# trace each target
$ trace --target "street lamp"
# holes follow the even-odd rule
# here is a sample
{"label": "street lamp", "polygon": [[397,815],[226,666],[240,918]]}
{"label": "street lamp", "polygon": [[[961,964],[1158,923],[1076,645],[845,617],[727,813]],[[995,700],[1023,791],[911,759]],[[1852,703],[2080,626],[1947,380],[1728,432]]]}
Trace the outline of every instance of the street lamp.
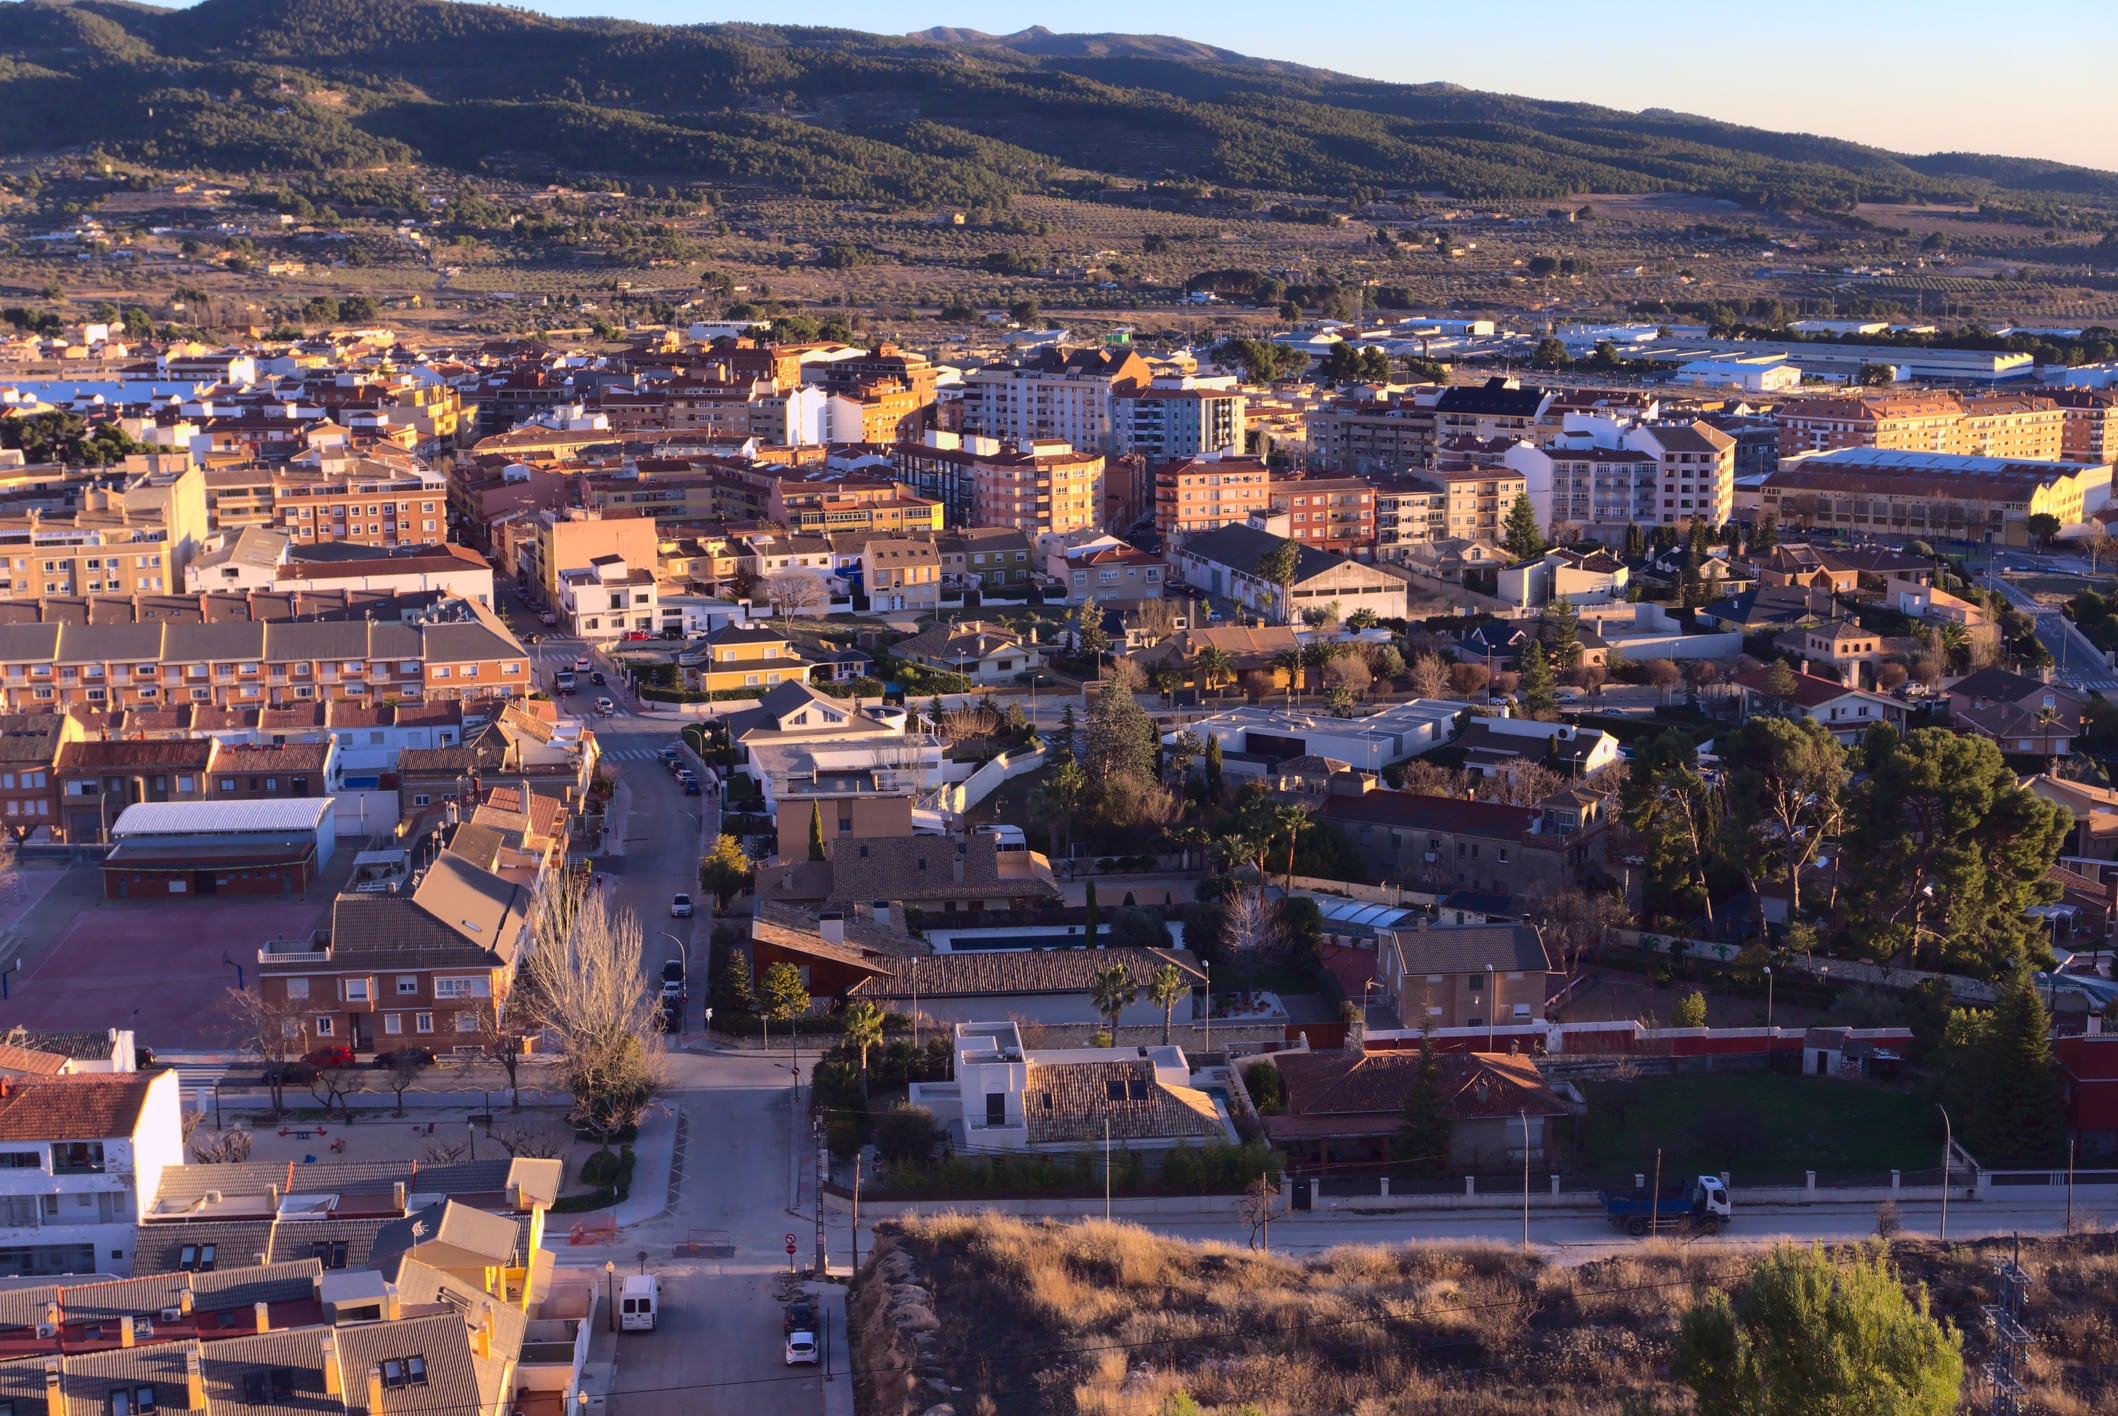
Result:
{"label": "street lamp", "polygon": [[1772,1028],[1773,1008],[1773,971],[1770,965],[1764,965],[1762,971],[1768,984],[1768,1015],[1767,1024],[1768,1028]]}
{"label": "street lamp", "polygon": [[1522,1123],[1523,1135],[1523,1178],[1522,1243],[1525,1254],[1530,1250],[1529,1228],[1529,1175],[1530,1149],[1529,1132],[1527,1124],[1526,1109],[1518,1109],[1518,1116]]}
{"label": "street lamp", "polygon": [[1202,959],[1201,964],[1205,980],[1204,1014],[1205,1024],[1205,1046],[1203,1051],[1211,1052],[1211,1010],[1212,1002],[1210,961]]}
{"label": "street lamp", "polygon": [[1494,1030],[1498,1006],[1497,991],[1497,978],[1492,963],[1487,963],[1484,967],[1488,982],[1487,998],[1488,1020],[1488,1053],[1494,1052]]}
{"label": "street lamp", "polygon": [[607,1260],[604,1266],[606,1277],[607,1328],[614,1333],[617,1329],[617,1318],[614,1294],[614,1278],[615,1266],[614,1261]]}
{"label": "street lamp", "polygon": [[476,1137],[476,1131],[475,1122],[467,1119],[466,1124],[467,1134],[469,1138],[470,1156],[471,1161],[476,1161],[475,1141]]}
{"label": "street lamp", "polygon": [[1944,1171],[1941,1198],[1941,1205],[1938,1242],[1946,1242],[1946,1226],[1953,1146],[1953,1129],[1946,1108],[1937,1102],[1937,1110],[1941,1112],[1945,1123]]}

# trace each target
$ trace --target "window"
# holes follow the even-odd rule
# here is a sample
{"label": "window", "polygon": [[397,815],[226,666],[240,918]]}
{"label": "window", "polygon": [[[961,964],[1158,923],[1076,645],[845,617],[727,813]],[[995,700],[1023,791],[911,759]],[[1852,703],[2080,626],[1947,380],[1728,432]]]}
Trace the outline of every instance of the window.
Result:
{"label": "window", "polygon": [[1126,1090],[1124,1080],[1107,1080],[1106,1087],[1106,1097],[1107,1101],[1115,1102],[1124,1100]]}
{"label": "window", "polygon": [[319,1015],[316,1022],[315,1032],[320,1037],[329,1037],[334,1035],[335,1021],[330,1015]]}
{"label": "window", "polygon": [[304,999],[310,997],[310,980],[306,978],[288,978],[286,982],[286,993],[289,998],[300,998]]}
{"label": "window", "polygon": [[417,975],[397,975],[395,981],[395,990],[398,995],[416,995],[419,990],[419,981]]}
{"label": "window", "polygon": [[414,1014],[414,1020],[415,1032],[424,1034],[433,1032],[433,1015],[429,1012],[419,1012]]}
{"label": "window", "polygon": [[1006,1093],[986,1093],[986,1115],[985,1124],[989,1127],[1003,1127],[1006,1122]]}
{"label": "window", "polygon": [[395,1388],[410,1385],[425,1385],[427,1381],[423,1355],[414,1355],[401,1359],[385,1359],[381,1364],[382,1385],[387,1388]]}
{"label": "window", "polygon": [[311,1245],[311,1257],[316,1258],[325,1269],[344,1269],[347,1263],[348,1251],[347,1241],[314,1241]]}
{"label": "window", "polygon": [[459,1033],[472,1033],[478,1030],[478,1019],[476,1014],[468,1011],[456,1013],[454,1020],[455,1030]]}
{"label": "window", "polygon": [[387,1035],[400,1035],[402,1031],[402,1015],[397,1013],[389,1013],[384,1015],[384,1030]]}
{"label": "window", "polygon": [[370,981],[366,979],[347,979],[345,983],[345,1001],[370,1001]]}

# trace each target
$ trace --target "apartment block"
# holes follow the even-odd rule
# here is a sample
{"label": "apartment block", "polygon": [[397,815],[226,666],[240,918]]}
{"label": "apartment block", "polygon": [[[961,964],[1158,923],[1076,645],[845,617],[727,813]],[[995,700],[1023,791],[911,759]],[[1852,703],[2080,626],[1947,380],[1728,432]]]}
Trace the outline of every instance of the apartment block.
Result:
{"label": "apartment block", "polygon": [[160,520],[142,523],[123,512],[84,509],[67,518],[48,518],[34,513],[23,518],[0,518],[0,600],[31,600],[56,596],[157,594],[182,589],[183,581],[177,543]]}
{"label": "apartment block", "polygon": [[1967,455],[2022,461],[2052,461],[2064,455],[2066,412],[2054,399],[2031,394],[1986,393],[1962,395],[1963,421],[1958,446],[1951,450]]}
{"label": "apartment block", "polygon": [[1264,463],[1252,459],[1203,456],[1161,466],[1153,472],[1155,524],[1167,544],[1187,536],[1214,531],[1228,525],[1244,524],[1252,514],[1272,508],[1272,475]]}
{"label": "apartment block", "polygon": [[962,426],[966,432],[1006,440],[1056,440],[1096,454],[1114,450],[1114,399],[1119,392],[1152,385],[1152,371],[1143,358],[1129,348],[1063,349],[1039,350],[1015,363],[994,365],[972,371],[964,380]]}
{"label": "apartment block", "polygon": [[1443,484],[1416,475],[1373,482],[1376,516],[1375,557],[1382,561],[1404,561],[1412,547],[1448,538],[1448,492]]}
{"label": "apartment block", "polygon": [[792,531],[813,534],[865,531],[892,534],[941,531],[945,522],[942,502],[914,495],[906,486],[891,480],[850,477],[823,481],[799,481],[790,477],[774,482],[768,505],[768,518]]}
{"label": "apartment block", "polygon": [[314,471],[290,466],[273,473],[273,502],[279,528],[297,543],[344,542],[388,547],[437,543],[448,539],[447,479],[440,471],[362,460],[341,471]]}
{"label": "apartment block", "polygon": [[1376,534],[1375,490],[1372,483],[1360,478],[1274,480],[1268,487],[1271,509],[1289,514],[1291,537],[1299,542],[1329,552],[1367,559],[1372,557]]}
{"label": "apartment block", "polygon": [[2063,416],[2061,457],[2069,462],[2118,464],[2118,388],[2065,388],[2045,390],[2043,395],[2059,406]]}
{"label": "apartment block", "polygon": [[656,520],[642,514],[614,514],[569,507],[563,511],[540,511],[536,524],[535,578],[541,586],[548,604],[557,604],[563,572],[587,569],[599,557],[616,555],[628,566],[652,570],[656,566],[659,537]]}
{"label": "apartment block", "polygon": [[166,1169],[184,1165],[184,1135],[177,1073],[170,1070],[141,1074],[124,1072],[75,1075],[10,1075],[0,1078],[0,1275],[19,1277],[131,1273],[141,1196],[153,1197]]}
{"label": "apartment block", "polygon": [[920,444],[899,444],[891,455],[899,477],[919,496],[942,502],[947,526],[1002,526],[1032,535],[1101,526],[1104,458],[1100,452],[1085,452],[1057,439],[1031,439],[1009,443],[987,436],[933,432]]}
{"label": "apartment block", "polygon": [[1148,387],[1119,392],[1113,398],[1113,448],[1117,454],[1139,456],[1153,463],[1219,452],[1240,454],[1246,449],[1246,396],[1231,378],[1208,380],[1189,378],[1156,379]]}
{"label": "apartment block", "polygon": [[1936,392],[1853,394],[1794,400],[1779,407],[1780,455],[1858,447],[2034,461],[2058,460],[2065,448],[2065,410],[2049,396],[2025,394],[1971,394]]}
{"label": "apartment block", "polygon": [[552,603],[570,635],[589,641],[610,641],[635,633],[648,634],[660,628],[656,571],[657,563],[652,557],[643,567],[630,564],[622,555],[610,554],[593,558],[588,566],[560,572],[558,598]]}

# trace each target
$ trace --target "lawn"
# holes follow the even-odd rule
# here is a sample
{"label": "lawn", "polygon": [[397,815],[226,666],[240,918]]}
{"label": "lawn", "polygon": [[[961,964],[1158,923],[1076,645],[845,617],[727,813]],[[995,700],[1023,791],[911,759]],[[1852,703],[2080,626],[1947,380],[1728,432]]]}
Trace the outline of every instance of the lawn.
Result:
{"label": "lawn", "polygon": [[1729,1170],[1735,1189],[1745,1183],[1800,1182],[1804,1170],[1816,1170],[1820,1184],[1869,1177],[1884,1180],[1890,1170],[1918,1171],[1939,1167],[1941,1139],[1935,1109],[1915,1094],[1866,1084],[1770,1072],[1667,1077],[1584,1084],[1591,1109],[1581,1128],[1581,1161],[1608,1180],[1650,1171],[1660,1146],[1664,1177]]}

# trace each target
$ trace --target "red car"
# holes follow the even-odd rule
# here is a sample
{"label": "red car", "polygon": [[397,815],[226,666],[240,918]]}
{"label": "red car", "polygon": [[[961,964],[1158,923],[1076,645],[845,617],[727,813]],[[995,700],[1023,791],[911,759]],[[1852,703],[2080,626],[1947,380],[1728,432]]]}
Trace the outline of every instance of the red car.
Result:
{"label": "red car", "polygon": [[354,1054],[350,1048],[339,1046],[323,1046],[305,1054],[304,1061],[317,1068],[326,1068],[351,1066],[354,1061]]}

